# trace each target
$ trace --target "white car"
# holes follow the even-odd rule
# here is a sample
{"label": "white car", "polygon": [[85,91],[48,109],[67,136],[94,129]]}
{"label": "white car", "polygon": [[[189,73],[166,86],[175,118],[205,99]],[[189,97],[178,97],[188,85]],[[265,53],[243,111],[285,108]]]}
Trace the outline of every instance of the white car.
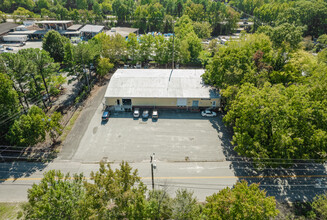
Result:
{"label": "white car", "polygon": [[218,115],[214,112],[210,110],[205,110],[201,112],[201,115],[204,117],[214,117]]}
{"label": "white car", "polygon": [[133,117],[136,118],[137,118],[141,115],[140,114],[139,108],[135,108],[133,113]]}

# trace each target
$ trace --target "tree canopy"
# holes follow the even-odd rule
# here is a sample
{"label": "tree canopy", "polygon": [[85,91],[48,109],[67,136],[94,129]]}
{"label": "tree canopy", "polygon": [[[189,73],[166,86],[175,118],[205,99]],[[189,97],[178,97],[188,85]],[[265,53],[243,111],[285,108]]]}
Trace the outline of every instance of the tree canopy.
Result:
{"label": "tree canopy", "polygon": [[237,183],[236,183],[232,189],[227,187],[219,192],[207,197],[203,212],[208,219],[270,219],[278,215],[278,211],[276,208],[276,200],[272,197],[266,197],[266,192],[259,189],[259,184],[251,184],[250,187],[246,181],[242,181]]}

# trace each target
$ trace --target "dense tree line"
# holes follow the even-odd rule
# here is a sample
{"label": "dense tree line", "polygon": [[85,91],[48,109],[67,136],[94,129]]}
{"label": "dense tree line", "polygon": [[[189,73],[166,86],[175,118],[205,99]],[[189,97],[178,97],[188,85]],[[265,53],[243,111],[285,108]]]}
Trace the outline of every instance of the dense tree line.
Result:
{"label": "dense tree line", "polygon": [[183,15],[176,23],[175,30],[176,30],[175,37],[172,36],[167,38],[162,35],[155,35],[149,34],[138,36],[132,33],[126,39],[119,35],[115,35],[111,36],[101,33],[94,37],[92,43],[98,44],[100,47],[100,56],[107,58],[112,62],[118,64],[123,62],[133,64],[140,63],[145,64],[153,61],[161,65],[170,65],[174,56],[174,62],[181,64],[195,63],[199,62],[199,56],[202,49],[201,41],[195,31],[192,20],[187,16]]}
{"label": "dense tree line", "polygon": [[[241,155],[251,157],[261,165],[275,164],[276,160],[281,164],[289,165],[298,159],[313,159],[319,161],[325,161],[327,156],[327,119],[326,111],[327,107],[326,97],[327,71],[326,59],[323,55],[324,49],[316,56],[304,51],[300,45],[302,29],[292,25],[284,24],[278,27],[264,27],[260,29],[261,34],[245,35],[238,41],[228,42],[226,46],[219,47],[207,66],[204,78],[206,82],[220,88],[226,104],[227,113],[223,120],[234,129],[233,143],[237,152]],[[324,42],[323,35],[319,41]]]}
{"label": "dense tree line", "polygon": [[248,14],[256,16],[254,20],[259,25],[263,24],[267,24],[273,26],[273,27],[288,23],[304,27],[304,35],[310,35],[316,38],[323,34],[327,32],[327,2],[318,0],[276,0],[272,1],[264,0],[233,0],[231,3],[239,9]]}
{"label": "dense tree line", "polygon": [[258,184],[249,185],[244,181],[236,183],[233,188],[226,188],[219,192],[207,197],[204,204],[199,203],[191,191],[180,189],[176,191],[176,195],[173,199],[165,190],[155,190],[149,191],[140,178],[136,169],[134,172],[128,163],[122,162],[119,169],[114,170],[108,165],[101,163],[99,171],[91,174],[91,182],[85,180],[85,178],[82,174],[70,176],[54,170],[47,172],[39,184],[35,184],[28,191],[28,203],[25,207],[25,218],[30,219],[51,219],[55,218],[66,219],[183,219],[269,219],[277,215],[276,202],[273,197],[267,197],[265,191],[260,190]]}
{"label": "dense tree line", "polygon": [[193,22],[197,22],[197,27],[201,24],[208,26],[213,30],[214,34],[223,33],[231,33],[234,29],[239,18],[239,14],[229,7],[218,1],[211,1],[207,0],[197,1],[173,0],[166,0],[162,1],[154,0],[147,1],[117,0],[95,0],[91,1],[81,0],[61,0],[51,1],[47,0],[29,1],[0,0],[0,7],[3,12],[9,13],[13,13],[14,19],[22,19],[34,17],[53,18],[60,20],[72,19],[77,23],[100,23],[105,22],[111,25],[116,21],[120,24],[128,24],[140,28],[141,33],[150,31],[165,32],[172,32],[173,28],[173,23],[176,19],[185,15],[189,16]]}
{"label": "dense tree line", "polygon": [[[1,89],[1,115],[1,126],[0,132],[2,144],[7,143],[24,146],[32,145],[40,141],[44,140],[47,131],[53,137],[60,132],[60,123],[59,125],[60,116],[56,113],[50,117],[46,116],[40,108],[47,110],[51,103],[50,97],[57,95],[60,91],[58,86],[65,82],[65,78],[58,73],[59,69],[59,65],[55,63],[47,51],[37,49],[24,49],[16,53],[4,53],[0,55]],[[40,120],[43,120],[42,124]]]}

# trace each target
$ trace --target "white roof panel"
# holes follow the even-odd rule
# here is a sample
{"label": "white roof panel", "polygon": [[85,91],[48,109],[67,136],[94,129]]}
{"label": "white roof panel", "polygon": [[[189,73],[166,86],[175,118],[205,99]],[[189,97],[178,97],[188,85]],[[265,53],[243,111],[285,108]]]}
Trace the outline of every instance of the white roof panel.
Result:
{"label": "white roof panel", "polygon": [[95,25],[86,25],[79,31],[84,32],[97,33],[102,31],[104,27],[105,26]]}
{"label": "white roof panel", "polygon": [[173,69],[175,70],[167,69],[118,69],[112,77],[106,90],[105,97],[113,97],[134,98],[138,97],[147,98],[218,98],[220,97],[217,90],[210,86],[204,84],[201,76],[205,71],[202,69]]}

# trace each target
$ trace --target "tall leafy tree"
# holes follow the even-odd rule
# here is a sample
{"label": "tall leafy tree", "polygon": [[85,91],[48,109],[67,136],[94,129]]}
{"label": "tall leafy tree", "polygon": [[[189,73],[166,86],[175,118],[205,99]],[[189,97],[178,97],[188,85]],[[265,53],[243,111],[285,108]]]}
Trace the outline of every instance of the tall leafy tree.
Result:
{"label": "tall leafy tree", "polygon": [[98,76],[102,77],[109,73],[109,72],[112,68],[113,70],[114,64],[110,62],[109,58],[100,58],[97,68],[97,72]]}
{"label": "tall leafy tree", "polygon": [[97,218],[116,219],[120,219],[124,218],[129,219],[143,219],[146,217],[145,208],[145,197],[146,187],[141,181],[137,170],[132,171],[132,167],[126,162],[122,162],[120,165],[120,169],[113,170],[108,163],[106,167],[102,162],[100,165],[100,169],[95,173],[91,172],[91,178],[95,183],[85,183],[87,204],[86,209],[90,210],[91,216],[97,216]]}
{"label": "tall leafy tree", "polygon": [[137,37],[134,33],[130,33],[128,36],[127,43],[127,47],[128,53],[133,64],[135,64],[136,60],[137,60],[137,56],[139,52],[139,44],[137,38]]}
{"label": "tall leafy tree", "polygon": [[50,56],[57,62],[62,62],[64,59],[64,47],[66,43],[68,43],[69,40],[65,37],[61,36],[57,31],[52,30],[48,32],[47,32],[43,39],[43,42],[42,47],[45,51],[49,52]]}
{"label": "tall leafy tree", "polygon": [[32,188],[28,190],[28,202],[24,209],[26,219],[70,219],[85,218],[88,216],[83,216],[84,211],[80,209],[82,208],[81,204],[85,201],[85,191],[83,187],[83,183],[84,177],[82,174],[78,175],[76,174],[72,177],[68,174],[64,175],[61,171],[50,170],[44,174],[44,176],[39,184],[33,184]]}
{"label": "tall leafy tree", "polygon": [[260,219],[270,219],[277,216],[279,212],[276,208],[276,200],[272,197],[267,197],[265,191],[260,190],[258,184],[251,184],[250,187],[246,181],[243,181],[236,183],[232,189],[227,187],[219,192],[207,197],[205,206],[203,211],[205,216],[209,219],[237,219],[241,220]]}
{"label": "tall leafy tree", "polygon": [[292,163],[295,159],[326,159],[327,145],[327,138],[326,115],[323,109],[326,109],[326,103],[319,100],[315,100],[310,97],[306,86],[294,85],[287,87],[280,85],[271,86],[270,84],[266,83],[263,88],[257,88],[249,84],[243,84],[240,89],[235,98],[230,104],[229,110],[224,120],[234,128],[233,142],[235,145],[235,150],[242,155],[254,158],[258,165],[277,165],[273,163],[265,163],[259,158],[280,158],[279,165]]}
{"label": "tall leafy tree", "polygon": [[[14,121],[15,120],[7,120],[12,118],[14,119],[19,116],[20,108],[18,96],[17,92],[13,87],[13,83],[8,76],[2,73],[0,73],[0,113],[1,111],[0,120],[0,125],[1,123],[0,130],[0,135],[1,137],[8,132],[8,130],[11,125]],[[0,140],[2,143],[3,141],[4,140]]]}
{"label": "tall leafy tree", "polygon": [[220,47],[210,63],[207,67],[206,72],[203,76],[206,82],[214,85],[220,88],[225,88],[232,85],[239,85],[243,83],[248,82],[259,84],[261,80],[266,81],[267,76],[266,71],[259,71],[255,63],[254,56],[259,49],[262,53],[262,56],[259,61],[269,66],[272,59],[272,53],[273,51],[272,44],[268,36],[261,34],[259,35],[255,34],[253,35],[247,35],[242,37],[239,42],[230,41],[226,47]]}

